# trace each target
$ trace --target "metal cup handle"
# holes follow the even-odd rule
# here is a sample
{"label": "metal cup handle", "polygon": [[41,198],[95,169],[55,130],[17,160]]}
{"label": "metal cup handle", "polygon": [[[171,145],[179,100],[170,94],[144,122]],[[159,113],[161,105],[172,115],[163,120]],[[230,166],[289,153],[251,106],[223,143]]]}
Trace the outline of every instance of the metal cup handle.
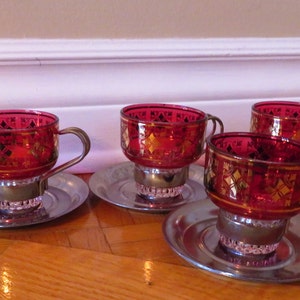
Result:
{"label": "metal cup handle", "polygon": [[86,132],[79,128],[75,127],[70,127],[61,130],[57,133],[60,135],[71,134],[77,135],[76,136],[81,140],[83,147],[82,153],[78,156],[66,162],[61,165],[54,168],[43,174],[40,180],[40,195],[42,195],[47,187],[47,179],[52,176],[78,163],[87,155],[90,149],[90,144],[91,146],[90,140]]}
{"label": "metal cup handle", "polygon": [[[211,120],[213,125],[211,132],[206,136],[205,140],[206,140],[215,134],[215,133],[217,129],[217,124],[219,127],[220,133],[223,133],[224,131],[224,125],[221,119],[213,115],[209,114],[207,114],[208,118],[208,121]],[[204,154],[206,150],[205,151],[205,146],[201,154]]]}

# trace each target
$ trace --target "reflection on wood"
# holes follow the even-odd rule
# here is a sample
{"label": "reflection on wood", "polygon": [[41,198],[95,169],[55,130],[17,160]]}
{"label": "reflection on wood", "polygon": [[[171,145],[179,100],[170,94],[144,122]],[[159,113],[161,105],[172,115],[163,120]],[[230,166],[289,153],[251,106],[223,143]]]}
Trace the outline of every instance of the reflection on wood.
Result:
{"label": "reflection on wood", "polygon": [[[269,284],[248,282],[217,276],[189,265],[173,252],[163,238],[161,226],[166,214],[153,214],[137,212],[113,206],[96,197],[91,195],[84,204],[73,212],[63,217],[48,223],[16,229],[0,229],[0,258],[1,262],[0,273],[1,286],[0,299],[168,299],[236,299],[237,295],[245,300],[252,299],[290,299],[297,298],[299,294],[299,284]],[[90,175],[81,175],[87,181]]]}

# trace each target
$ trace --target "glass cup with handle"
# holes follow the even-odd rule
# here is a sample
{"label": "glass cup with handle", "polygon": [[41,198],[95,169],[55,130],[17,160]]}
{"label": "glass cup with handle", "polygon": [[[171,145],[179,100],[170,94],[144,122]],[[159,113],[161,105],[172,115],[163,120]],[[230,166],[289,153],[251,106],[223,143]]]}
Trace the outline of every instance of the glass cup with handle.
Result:
{"label": "glass cup with handle", "polygon": [[[194,108],[179,105],[152,103],[146,103],[144,104],[135,104],[124,107],[121,111],[121,145],[123,152],[127,158],[135,164],[134,171],[134,176],[138,194],[143,198],[157,203],[171,200],[180,195],[184,185],[188,177],[189,165],[197,161],[204,152],[204,146],[206,137],[215,133],[219,124],[220,132],[223,132],[223,123],[219,118]],[[212,122],[212,127],[208,136],[206,133],[208,122]]]}
{"label": "glass cup with handle", "polygon": [[[88,135],[81,129],[77,127],[71,127],[63,129],[59,129],[59,118],[55,115],[47,112],[32,110],[0,110],[0,209],[0,213],[9,214],[15,214],[26,213],[41,207],[41,197],[47,188],[47,179],[52,176],[80,162],[88,153],[90,149],[90,141]],[[59,136],[72,133],[78,137],[83,147],[82,153],[78,156],[63,164],[55,167],[59,153]]]}
{"label": "glass cup with handle", "polygon": [[250,131],[253,132],[268,134],[275,136],[281,136],[294,139],[300,141],[300,102],[292,101],[264,101],[262,102],[258,102],[252,105],[250,127]]}
{"label": "glass cup with handle", "polygon": [[[208,196],[219,208],[217,227],[220,237],[220,244],[226,253],[230,253],[239,257],[249,257],[252,265],[257,267],[270,263],[276,263],[276,251],[286,233],[290,218],[300,213],[300,144],[296,141],[264,134],[236,132],[226,132],[228,133],[214,135],[207,142],[207,149],[204,182]],[[289,243],[285,243],[288,252],[293,252],[293,248],[289,246]],[[247,264],[251,264],[248,259]]]}

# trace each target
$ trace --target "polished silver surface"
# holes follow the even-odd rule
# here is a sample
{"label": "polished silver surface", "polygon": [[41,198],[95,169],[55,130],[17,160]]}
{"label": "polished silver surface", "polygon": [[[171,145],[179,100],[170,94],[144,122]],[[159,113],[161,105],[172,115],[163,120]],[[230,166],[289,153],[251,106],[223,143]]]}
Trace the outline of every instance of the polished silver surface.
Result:
{"label": "polished silver surface", "polygon": [[245,243],[256,245],[265,245],[278,243],[281,239],[285,233],[288,223],[288,219],[272,220],[261,220],[242,217],[235,214],[230,213],[221,209],[218,215],[218,220],[216,226],[219,232],[224,235],[236,241],[242,241]]}
{"label": "polished silver surface", "polygon": [[16,202],[35,198],[43,194],[47,187],[47,180],[40,181],[38,177],[34,177],[36,178],[31,178],[19,180],[1,180],[0,191],[0,201],[12,202]]}
{"label": "polished silver surface", "polygon": [[146,167],[136,164],[135,163],[134,172],[134,177],[136,181],[140,184],[151,187],[166,188],[175,187],[183,185],[186,181],[188,177],[189,171],[189,167],[187,166],[181,168],[171,169],[163,169],[150,167]]}
{"label": "polished silver surface", "polygon": [[161,202],[171,201],[176,197],[182,193],[184,186],[189,175],[189,166],[173,169],[164,169],[142,166],[135,163],[134,172],[134,177],[136,184],[137,192],[141,197],[150,201]]}
{"label": "polished silver surface", "polygon": [[110,203],[118,206],[135,210],[150,212],[167,212],[186,203],[200,200],[206,198],[206,193],[203,184],[203,175],[204,171],[203,167],[194,164],[189,167],[189,178],[186,182],[183,188],[182,194],[168,201],[155,201],[147,200],[138,195],[137,190],[136,183],[134,179],[134,164],[131,162],[124,162],[94,173],[90,178],[89,185],[92,192],[97,196]]}
{"label": "polished silver surface", "polygon": [[42,206],[39,208],[29,213],[16,215],[17,216],[5,215],[0,215],[0,228],[11,228],[27,226],[47,222],[55,219],[69,213],[81,205],[87,198],[89,191],[88,185],[81,179],[77,176],[65,173],[59,173],[48,179],[48,189],[42,197]]}
{"label": "polished silver surface", "polygon": [[163,231],[166,241],[177,254],[191,264],[206,271],[225,276],[249,281],[272,282],[289,282],[300,281],[300,215],[296,216],[291,219],[287,232],[273,255],[266,256],[259,260],[228,253],[219,245],[219,233],[216,228],[218,209],[208,198],[202,201],[189,203],[178,208],[169,213],[163,224]]}
{"label": "polished silver surface", "polygon": [[57,174],[59,174],[63,171],[78,163],[84,159],[89,152],[90,150],[91,144],[90,139],[86,132],[80,128],[76,127],[69,127],[59,131],[58,134],[61,135],[72,134],[78,137],[82,143],[83,148],[81,154],[77,156],[69,161],[65,162],[62,164],[53,168],[46,172],[42,174],[40,178],[41,182],[41,186],[42,185],[42,181],[46,180]]}

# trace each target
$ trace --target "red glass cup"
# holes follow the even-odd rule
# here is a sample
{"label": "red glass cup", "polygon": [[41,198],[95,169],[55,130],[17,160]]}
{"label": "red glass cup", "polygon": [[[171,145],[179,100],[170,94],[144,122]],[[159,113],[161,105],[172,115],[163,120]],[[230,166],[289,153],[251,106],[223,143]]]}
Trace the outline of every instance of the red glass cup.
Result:
{"label": "red glass cup", "polygon": [[[60,130],[58,117],[52,114],[47,112],[28,110],[0,110],[0,151],[1,155],[0,162],[0,213],[25,213],[34,209],[41,205],[41,197],[47,188],[47,179],[52,176],[81,161],[88,154],[90,147],[90,141],[88,136],[82,129],[75,127],[71,127]],[[66,134],[74,134],[79,138],[83,146],[83,151],[80,155],[65,163],[54,168],[58,158],[59,152],[59,136]]]}
{"label": "red glass cup", "polygon": [[220,209],[218,216],[217,227],[220,234],[220,243],[228,252],[240,255],[257,257],[269,255],[275,251],[285,232],[290,218],[300,212],[300,144],[295,141],[284,138],[254,133],[241,133],[229,132],[227,133],[214,135],[207,142],[207,149],[204,182],[208,196]]}
{"label": "red glass cup", "polygon": [[121,111],[121,147],[126,157],[131,161],[135,163],[134,176],[136,183],[138,194],[148,200],[155,201],[161,201],[176,197],[181,194],[184,185],[188,177],[188,173],[189,165],[199,159],[202,154],[206,137],[206,132],[208,121],[212,121],[212,126],[210,135],[215,133],[218,123],[221,131],[223,131],[223,123],[219,118],[190,107],[168,104],[160,104],[148,103],[126,106]]}
{"label": "red glass cup", "polygon": [[250,131],[253,132],[268,134],[276,136],[282,136],[300,141],[300,103],[291,101],[267,101],[255,103],[252,107],[251,112],[251,116]]}

